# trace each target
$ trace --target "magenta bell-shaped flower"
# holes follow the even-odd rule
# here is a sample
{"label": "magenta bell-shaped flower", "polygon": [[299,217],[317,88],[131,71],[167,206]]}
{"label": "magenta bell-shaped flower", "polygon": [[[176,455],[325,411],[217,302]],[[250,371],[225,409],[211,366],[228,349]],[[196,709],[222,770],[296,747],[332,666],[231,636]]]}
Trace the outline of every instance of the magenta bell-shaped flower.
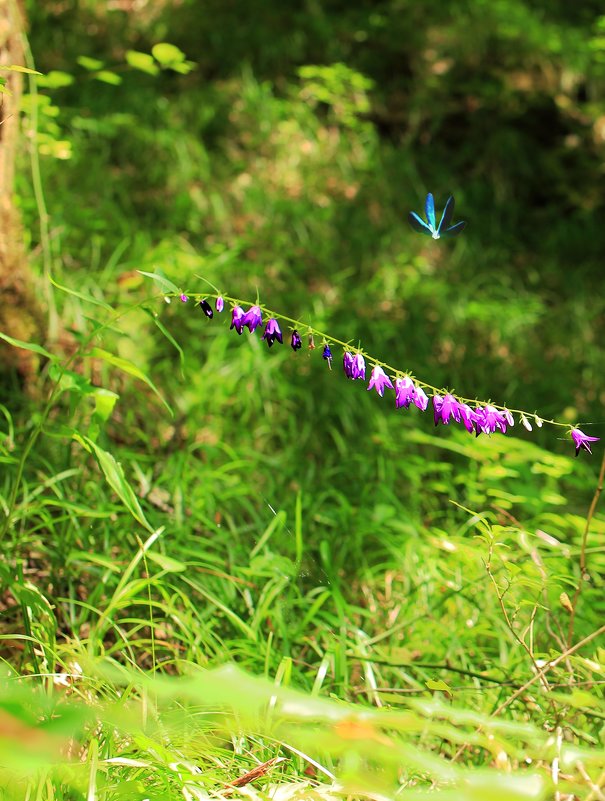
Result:
{"label": "magenta bell-shaped flower", "polygon": [[230,327],[230,330],[235,328],[235,329],[240,336],[243,330],[244,322],[244,314],[243,309],[239,306],[234,306],[232,310],[232,319]]}
{"label": "magenta bell-shaped flower", "polygon": [[390,379],[379,365],[375,365],[372,371],[371,378],[368,387],[368,391],[375,388],[378,394],[382,397],[384,393],[384,388],[393,389],[393,385]]}
{"label": "magenta bell-shaped flower", "polygon": [[592,454],[590,443],[599,441],[600,438],[588,436],[578,428],[574,428],[571,432],[571,436],[573,440],[576,450],[575,456],[579,456],[580,449],[584,449],[590,454]]}
{"label": "magenta bell-shaped flower", "polygon": [[276,339],[281,344],[283,344],[282,334],[278,322],[272,317],[266,324],[264,333],[261,339],[266,340],[269,347],[271,347]]}
{"label": "magenta bell-shaped flower", "polygon": [[258,326],[262,324],[262,313],[260,308],[258,305],[254,305],[245,313],[242,319],[242,325],[247,327],[252,334]]}

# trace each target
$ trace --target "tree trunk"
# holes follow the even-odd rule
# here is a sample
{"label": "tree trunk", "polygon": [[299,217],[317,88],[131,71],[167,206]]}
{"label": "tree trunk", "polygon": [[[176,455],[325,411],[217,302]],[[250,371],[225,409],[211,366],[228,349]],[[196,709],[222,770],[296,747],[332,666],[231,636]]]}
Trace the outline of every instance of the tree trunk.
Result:
{"label": "tree trunk", "polygon": [[[20,124],[19,107],[22,90],[22,73],[3,69],[1,74],[6,80],[7,93],[0,94],[0,331],[20,340],[40,342],[44,335],[44,316],[21,242],[20,220],[13,199],[15,163]],[[24,23],[23,10],[16,0],[0,0],[0,66],[24,65],[23,39]],[[0,351],[0,369],[17,368],[26,382],[33,377],[38,368],[38,359],[35,354],[3,345]]]}

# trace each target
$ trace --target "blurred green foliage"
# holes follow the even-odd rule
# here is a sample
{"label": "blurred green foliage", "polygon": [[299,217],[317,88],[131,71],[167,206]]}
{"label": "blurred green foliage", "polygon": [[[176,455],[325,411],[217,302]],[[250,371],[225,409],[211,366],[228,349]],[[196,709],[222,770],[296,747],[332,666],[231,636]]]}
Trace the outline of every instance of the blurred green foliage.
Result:
{"label": "blurred green foliage", "polygon": [[[31,188],[29,159],[37,146],[49,213],[54,289],[70,361],[51,345],[38,387],[25,396],[10,376],[1,384],[0,450],[3,535],[1,655],[7,676],[23,691],[10,707],[11,687],[0,687],[0,709],[39,729],[73,719],[77,743],[41,742],[36,765],[24,759],[24,798],[205,798],[259,761],[286,754],[282,797],[364,797],[372,791],[412,798],[434,780],[443,799],[540,798],[556,791],[580,794],[603,782],[603,637],[567,657],[570,598],[577,587],[586,510],[595,485],[599,457],[573,460],[571,442],[548,429],[475,439],[452,426],[434,431],[430,413],[402,412],[342,376],[337,353],[333,372],[316,352],[268,349],[257,338],[228,331],[228,312],[209,321],[190,303],[164,303],[143,273],[161,272],[187,293],[204,292],[203,276],[222,290],[306,320],[433,384],[569,421],[594,423],[589,433],[603,433],[605,300],[602,284],[605,130],[605,19],[600,1],[408,0],[284,3],[236,0],[161,2],[55,0],[27,5],[35,66],[44,73],[26,97],[18,197],[32,260],[40,259],[39,202]],[[604,619],[605,523],[601,514],[592,522],[573,641],[593,636]],[[451,191],[468,229],[456,242],[431,242],[413,234],[405,218],[429,190],[440,204]],[[179,684],[146,683],[150,673],[189,675],[229,660],[264,678],[256,684],[232,672],[202,673],[181,708]],[[0,757],[31,736],[0,714]],[[303,718],[300,698],[270,689],[289,684],[313,697],[319,725]],[[315,788],[317,764],[343,784]],[[551,661],[548,688],[536,679],[537,666]],[[42,685],[42,699],[23,690],[22,677]],[[279,698],[291,704],[278,721],[271,711]],[[328,721],[342,712],[348,724],[336,731]],[[63,709],[62,686],[76,703]],[[383,704],[405,710],[391,719]]]}

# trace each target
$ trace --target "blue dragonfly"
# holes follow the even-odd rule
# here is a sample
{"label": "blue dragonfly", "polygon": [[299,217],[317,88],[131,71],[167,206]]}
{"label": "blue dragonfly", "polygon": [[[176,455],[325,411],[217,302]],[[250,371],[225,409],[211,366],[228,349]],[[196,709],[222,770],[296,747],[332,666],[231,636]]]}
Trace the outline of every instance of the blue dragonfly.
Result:
{"label": "blue dragonfly", "polygon": [[434,199],[432,194],[428,192],[425,203],[425,213],[428,222],[425,222],[419,215],[414,212],[410,212],[408,217],[410,224],[415,231],[431,237],[436,240],[442,237],[458,236],[466,226],[466,222],[462,221],[450,226],[454,211],[454,197],[450,196],[446,202],[439,226],[436,226]]}

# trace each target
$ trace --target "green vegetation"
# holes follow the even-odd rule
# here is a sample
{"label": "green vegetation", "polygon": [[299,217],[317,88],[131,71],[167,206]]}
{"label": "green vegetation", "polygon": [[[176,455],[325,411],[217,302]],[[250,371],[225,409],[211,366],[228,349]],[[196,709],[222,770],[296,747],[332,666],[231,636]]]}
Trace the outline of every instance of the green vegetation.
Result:
{"label": "green vegetation", "polygon": [[[550,426],[474,438],[458,425],[434,429],[431,411],[402,410],[344,377],[337,349],[331,371],[317,349],[268,348],[257,334],[229,331],[230,309],[209,321],[193,303],[213,284],[224,294],[265,304],[439,387],[568,423],[603,438],[605,294],[602,281],[605,139],[605,20],[601,4],[502,0],[394,0],[289,4],[215,1],[80,3],[27,3],[32,74],[26,74],[16,199],[50,334],[45,342],[4,341],[40,359],[35,378],[5,370],[0,383],[0,647],[0,798],[48,801],[143,799],[449,799],[460,801],[605,798],[605,515],[589,507],[598,486],[603,442],[574,460],[571,439]],[[457,240],[436,242],[413,233],[405,219],[430,190],[441,206],[451,192],[468,229]]]}

